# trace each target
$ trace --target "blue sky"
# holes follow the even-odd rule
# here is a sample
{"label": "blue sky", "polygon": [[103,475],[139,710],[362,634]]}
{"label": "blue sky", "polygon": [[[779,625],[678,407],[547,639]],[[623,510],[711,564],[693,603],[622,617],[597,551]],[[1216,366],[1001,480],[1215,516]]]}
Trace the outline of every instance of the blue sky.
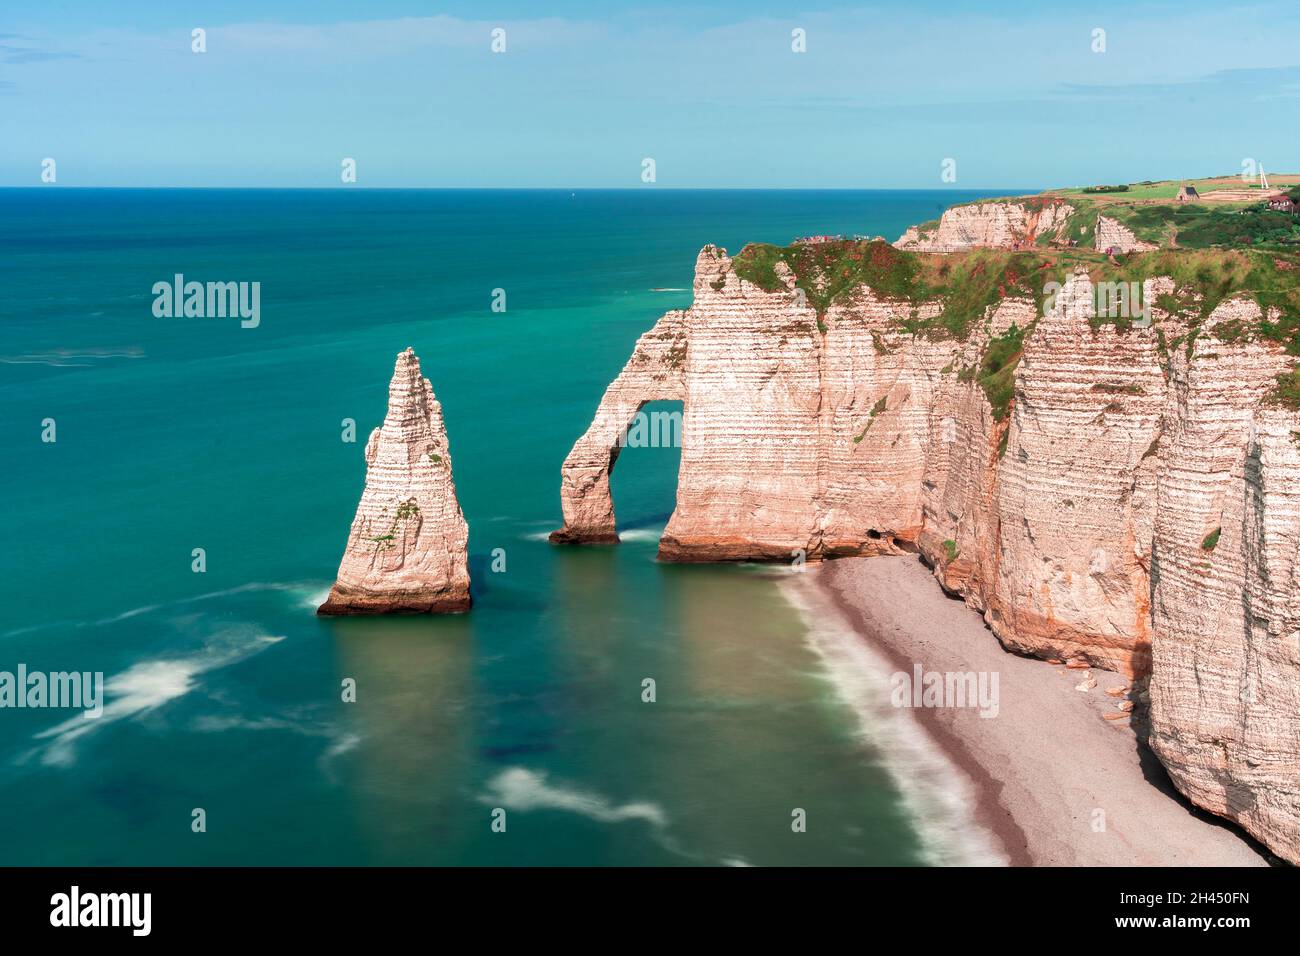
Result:
{"label": "blue sky", "polygon": [[[975,3],[797,4],[755,0],[722,8],[671,3],[365,0],[234,0],[218,3],[51,0],[41,4],[6,3],[0,11],[0,185],[37,185],[44,157],[56,159],[59,186],[338,186],[341,159],[355,157],[361,187],[440,186],[641,187],[642,159],[655,159],[658,187],[939,187],[943,160],[956,159],[957,188],[1026,187],[1235,173],[1249,157],[1275,172],[1300,170],[1300,3]],[[207,30],[207,53],[191,52],[191,29]],[[491,53],[491,30],[505,28],[507,52]],[[791,30],[806,30],[807,53],[791,52]],[[1095,28],[1105,29],[1106,52],[1092,52]]]}

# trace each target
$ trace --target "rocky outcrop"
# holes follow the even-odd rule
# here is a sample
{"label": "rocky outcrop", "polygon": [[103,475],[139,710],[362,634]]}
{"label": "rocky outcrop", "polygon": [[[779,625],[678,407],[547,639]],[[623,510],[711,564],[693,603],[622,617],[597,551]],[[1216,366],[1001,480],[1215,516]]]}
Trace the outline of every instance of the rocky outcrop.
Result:
{"label": "rocky outcrop", "polygon": [[1036,198],[975,203],[951,208],[945,211],[936,225],[928,228],[912,226],[894,243],[897,248],[920,252],[951,252],[974,248],[995,248],[1012,249],[1033,246],[1041,237],[1058,238],[1075,207],[1058,200],[1044,200]]}
{"label": "rocky outcrop", "polygon": [[[990,306],[964,339],[918,331],[943,305],[889,298],[863,285],[818,311],[783,262],[776,263],[777,287],[765,289],[740,276],[727,253],[707,246],[697,260],[693,306],[663,318],[604,397],[594,424],[564,463],[564,540],[615,540],[608,480],[626,411],[657,397],[680,397],[685,406],[677,503],[660,542],[660,558],[673,561],[810,560],[838,555],[920,551],[945,589],[969,601],[1005,645],[1021,652],[1150,678],[1153,744],[1179,789],[1200,805],[1237,821],[1284,857],[1300,862],[1300,603],[1295,585],[1300,533],[1300,414],[1264,402],[1288,359],[1280,345],[1240,334],[1263,318],[1254,300],[1230,296],[1201,321],[1151,305],[1151,324],[1098,321],[1090,276],[1076,271],[1041,311],[1031,298],[1011,294]],[[1015,397],[992,404],[997,377],[987,362],[995,347],[1022,349],[1007,365]],[[1175,301],[1173,279],[1157,276],[1145,280],[1143,302]]]}
{"label": "rocky outcrop", "polygon": [[552,543],[613,543],[618,541],[608,480],[634,417],[646,403],[659,400],[681,400],[684,396],[685,312],[671,311],[639,339],[627,364],[605,393],[591,425],[569,453],[562,466],[562,499],[564,527],[550,535]]}
{"label": "rocky outcrop", "polygon": [[1095,235],[1095,248],[1103,252],[1126,253],[1153,250],[1157,248],[1156,244],[1139,240],[1133,231],[1115,219],[1099,215],[1096,222]]}
{"label": "rocky outcrop", "polygon": [[447,438],[440,405],[411,348],[398,355],[389,388],[388,410],[383,425],[371,433],[365,451],[367,470],[365,487],[352,526],[335,584],[317,613],[326,615],[396,613],[436,613],[468,610],[471,603],[467,557],[468,528],[456,497]]}

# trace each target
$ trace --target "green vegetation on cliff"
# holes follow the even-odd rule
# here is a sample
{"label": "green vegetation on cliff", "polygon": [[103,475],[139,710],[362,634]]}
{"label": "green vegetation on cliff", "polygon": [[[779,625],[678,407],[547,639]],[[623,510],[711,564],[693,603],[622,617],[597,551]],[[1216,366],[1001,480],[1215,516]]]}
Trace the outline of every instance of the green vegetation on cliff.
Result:
{"label": "green vegetation on cliff", "polygon": [[[1031,250],[975,249],[948,254],[920,253],[898,249],[883,241],[841,240],[779,247],[765,244],[747,245],[733,260],[734,273],[770,293],[786,289],[777,269],[783,263],[817,315],[817,327],[827,332],[826,312],[833,306],[849,307],[865,288],[900,305],[897,330],[932,339],[967,340],[1001,300],[1018,297],[1032,301],[1039,316],[1049,295],[1078,270],[1086,270],[1095,288],[1110,283],[1131,288],[1149,278],[1168,276],[1175,288],[1149,304],[1183,319],[1188,332],[1168,341],[1160,330],[1162,354],[1180,346],[1189,354],[1203,322],[1218,305],[1240,295],[1257,302],[1264,317],[1249,326],[1220,322],[1214,333],[1225,341],[1261,339],[1281,344],[1289,354],[1300,356],[1300,250],[1268,251],[1255,246],[1231,249],[1167,249],[1111,257],[1087,248],[1036,247]],[[1014,375],[1031,325],[1025,329],[1015,326],[989,341],[977,365],[960,368],[959,382],[978,381],[997,420],[1007,417],[1014,393]],[[1090,323],[1095,330],[1109,324],[1126,333],[1134,326],[1135,316],[1124,314],[1094,316]],[[1274,398],[1300,408],[1300,378],[1281,382]]]}
{"label": "green vegetation on cliff", "polygon": [[[732,260],[735,274],[770,293],[786,288],[777,272],[778,262],[786,265],[819,318],[833,305],[845,305],[866,286],[877,296],[911,304],[913,314],[902,326],[916,334],[965,340],[989,307],[1006,298],[1019,296],[1041,303],[1044,297],[1044,271],[1050,263],[1034,253],[984,249],[943,256],[902,251],[881,240],[845,240],[778,247],[766,244],[749,244]],[[922,320],[916,308],[929,301],[942,301],[940,314]]]}
{"label": "green vegetation on cliff", "polygon": [[824,315],[831,304],[844,301],[862,286],[868,286],[879,295],[897,299],[912,299],[922,292],[919,283],[920,263],[916,256],[896,249],[887,242],[878,241],[839,241],[815,243],[798,243],[784,247],[762,244],[749,244],[733,259],[733,269],[738,276],[769,292],[785,288],[775,268],[782,262],[794,273],[797,287],[803,290],[809,303],[819,315]]}
{"label": "green vegetation on cliff", "polygon": [[[1235,175],[1191,180],[1091,186],[1051,190],[1040,195],[978,200],[967,205],[1013,202],[1035,209],[1051,203],[1067,203],[1075,209],[1062,229],[1039,236],[1036,244],[1046,246],[1057,240],[1072,240],[1080,246],[1094,246],[1096,218],[1101,214],[1120,223],[1142,241],[1168,247],[1191,249],[1260,247],[1281,248],[1300,243],[1300,211],[1271,210],[1265,200],[1280,191],[1296,199],[1300,194],[1297,176],[1277,175],[1268,191]],[[1197,196],[1187,203],[1177,199],[1184,184],[1197,190]]]}
{"label": "green vegetation on cliff", "polygon": [[1296,366],[1289,371],[1278,376],[1276,386],[1269,397],[1272,401],[1287,408],[1300,410],[1300,366]]}
{"label": "green vegetation on cliff", "polygon": [[1181,205],[1161,204],[1104,207],[1101,213],[1122,223],[1143,241],[1192,249],[1280,244],[1300,241],[1300,215],[1270,209],[1261,203],[1244,205],[1189,203]]}
{"label": "green vegetation on cliff", "polygon": [[1005,334],[990,341],[983,355],[977,380],[985,393],[995,419],[1000,421],[1008,415],[1014,394],[1014,374],[1022,353],[1024,339],[1033,326],[1022,329],[1013,323]]}

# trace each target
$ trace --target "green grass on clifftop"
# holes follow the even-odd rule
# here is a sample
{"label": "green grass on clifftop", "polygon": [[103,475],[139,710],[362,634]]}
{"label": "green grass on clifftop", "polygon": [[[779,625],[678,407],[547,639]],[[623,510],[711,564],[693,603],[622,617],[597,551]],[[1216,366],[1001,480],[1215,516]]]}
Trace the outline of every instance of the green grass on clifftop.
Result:
{"label": "green grass on clifftop", "polygon": [[[1239,176],[1225,176],[1185,181],[1197,189],[1201,198],[1185,204],[1175,201],[1182,182],[1172,180],[1052,190],[1038,195],[975,200],[971,205],[1010,201],[1032,207],[1065,201],[1075,209],[1061,233],[1044,234],[1036,241],[1045,247],[1053,238],[1067,238],[1090,248],[1095,240],[1095,224],[1099,214],[1120,222],[1141,240],[1163,246],[1193,249],[1259,247],[1282,248],[1300,243],[1300,214],[1269,209],[1263,199],[1273,191],[1285,191],[1294,198],[1300,191],[1296,175],[1272,176],[1273,188],[1266,191],[1253,182],[1243,182]],[[1230,196],[1229,200],[1214,199],[1215,194]]]}
{"label": "green grass on clifftop", "polygon": [[[748,245],[732,260],[735,274],[770,293],[785,289],[776,269],[783,262],[817,314],[817,328],[827,332],[826,313],[832,305],[849,305],[867,286],[874,295],[898,302],[898,330],[926,338],[966,340],[1000,301],[1017,296],[1031,301],[1040,317],[1051,283],[1063,283],[1075,270],[1086,269],[1093,283],[1137,283],[1163,275],[1174,279],[1175,289],[1151,304],[1183,318],[1189,333],[1167,342],[1161,332],[1163,350],[1182,345],[1190,355],[1201,324],[1218,305],[1240,295],[1255,301],[1265,317],[1246,327],[1220,322],[1214,333],[1225,341],[1258,339],[1278,343],[1291,355],[1300,356],[1300,250],[1228,249],[1167,249],[1110,257],[1090,249],[1038,247],[1022,251],[978,249],[948,254],[920,253],[897,249],[883,241],[846,240],[781,247],[763,244]],[[963,368],[958,380],[979,382],[997,419],[1006,418],[1014,392],[1014,375],[1029,328],[1014,327],[990,341],[977,366]],[[1281,382],[1273,398],[1300,409],[1300,377]],[[1125,333],[1134,325],[1130,316],[1099,317],[1090,321],[1094,330],[1108,323]]]}
{"label": "green grass on clifftop", "polygon": [[1179,247],[1193,249],[1279,244],[1300,241],[1300,215],[1272,210],[1261,204],[1239,206],[1231,204],[1213,205],[1202,203],[1190,203],[1183,205],[1158,204],[1130,206],[1116,205],[1103,208],[1102,213],[1123,223],[1141,240],[1166,245],[1174,243]]}
{"label": "green grass on clifftop", "polygon": [[776,270],[777,263],[784,262],[796,276],[796,285],[804,291],[809,303],[819,315],[824,315],[831,304],[843,301],[865,284],[882,296],[898,299],[912,299],[922,292],[919,282],[919,259],[882,241],[836,241],[813,244],[795,244],[784,247],[761,244],[749,244],[733,259],[733,268],[737,275],[769,292],[784,288]]}
{"label": "green grass on clifftop", "polygon": [[749,244],[732,260],[735,274],[770,293],[784,288],[776,267],[783,262],[795,276],[795,283],[820,318],[832,305],[847,303],[866,286],[879,296],[917,306],[927,301],[942,300],[943,310],[938,316],[922,320],[914,314],[903,326],[911,332],[940,337],[949,336],[964,340],[990,306],[1005,298],[1019,296],[1042,302],[1047,260],[1033,253],[998,250],[976,250],[944,256],[902,251],[883,241],[848,240],[781,247],[765,244]]}

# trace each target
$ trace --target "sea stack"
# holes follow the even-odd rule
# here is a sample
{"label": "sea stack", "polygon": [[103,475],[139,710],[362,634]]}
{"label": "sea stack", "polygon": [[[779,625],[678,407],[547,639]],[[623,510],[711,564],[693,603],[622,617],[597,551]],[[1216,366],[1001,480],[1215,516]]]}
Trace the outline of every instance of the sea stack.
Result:
{"label": "sea stack", "polygon": [[451,460],[441,408],[412,348],[399,353],[389,388],[389,403],[383,426],[373,431],[366,445],[366,481],[335,583],[318,613],[323,615],[462,612],[471,607],[467,558],[468,527],[455,494]]}

